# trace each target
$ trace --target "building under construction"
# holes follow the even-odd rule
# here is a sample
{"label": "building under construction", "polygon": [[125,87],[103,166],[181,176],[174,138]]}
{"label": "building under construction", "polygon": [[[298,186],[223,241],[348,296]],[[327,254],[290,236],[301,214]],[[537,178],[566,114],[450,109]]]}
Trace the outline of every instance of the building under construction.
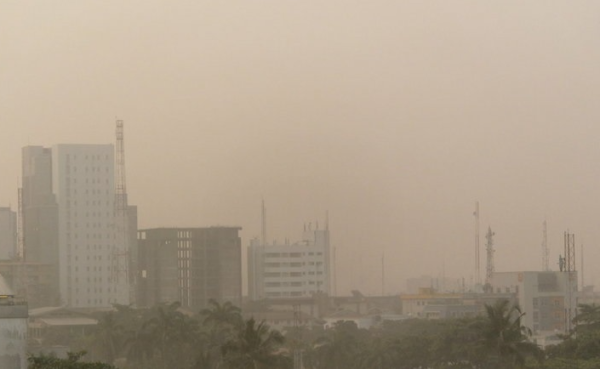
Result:
{"label": "building under construction", "polygon": [[193,311],[206,307],[210,298],[222,303],[228,301],[240,307],[242,292],[241,250],[241,240],[239,236],[240,227],[209,227],[207,228],[157,228],[138,231],[137,302],[138,307],[149,307],[159,303],[180,302],[183,307]]}

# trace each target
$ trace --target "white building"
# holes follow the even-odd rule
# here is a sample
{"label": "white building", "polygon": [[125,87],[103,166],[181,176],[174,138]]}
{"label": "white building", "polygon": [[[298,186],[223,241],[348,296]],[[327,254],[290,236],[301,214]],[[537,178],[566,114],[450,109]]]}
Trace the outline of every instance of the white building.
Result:
{"label": "white building", "polygon": [[269,298],[310,296],[318,292],[329,294],[330,290],[330,256],[329,229],[314,229],[309,228],[303,231],[302,241],[291,244],[283,244],[262,245],[258,239],[252,240],[248,249],[249,293],[249,297],[254,300]]}
{"label": "white building", "polygon": [[17,256],[17,228],[16,213],[8,207],[0,207],[0,260],[10,260]]}
{"label": "white building", "polygon": [[534,335],[546,332],[565,332],[571,328],[571,322],[577,312],[577,272],[535,271],[528,272],[498,272],[493,275],[493,293],[516,293],[520,308],[525,314],[522,318],[522,324],[532,330]]}
{"label": "white building", "polygon": [[71,307],[99,307],[110,306],[114,303],[130,304],[130,292],[126,276],[129,272],[123,269],[129,263],[121,263],[121,258],[128,257],[127,245],[118,245],[115,223],[114,145],[56,145],[52,151],[52,169],[53,189],[58,206],[59,281],[61,301]]}
{"label": "white building", "polygon": [[5,369],[27,369],[27,347],[28,325],[28,307],[26,302],[20,301],[15,301],[13,293],[1,275],[0,276],[0,368]]}

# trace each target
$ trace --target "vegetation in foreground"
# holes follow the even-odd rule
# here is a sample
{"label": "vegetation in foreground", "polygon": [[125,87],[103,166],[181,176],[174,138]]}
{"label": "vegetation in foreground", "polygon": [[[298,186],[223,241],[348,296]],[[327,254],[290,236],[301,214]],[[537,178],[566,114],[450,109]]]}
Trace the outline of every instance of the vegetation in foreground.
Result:
{"label": "vegetation in foreground", "polygon": [[518,307],[502,299],[492,306],[486,306],[486,317],[430,321],[414,319],[398,322],[383,322],[376,328],[368,330],[360,329],[352,322],[339,322],[331,329],[294,327],[282,334],[253,319],[243,320],[238,308],[229,303],[220,304],[211,300],[211,307],[190,318],[178,310],[179,304],[163,305],[146,310],[138,310],[123,306],[116,306],[116,310],[99,315],[99,323],[94,333],[83,337],[55,337],[56,344],[68,344],[74,349],[88,351],[71,354],[67,360],[35,355],[29,358],[30,369],[111,369],[115,368],[136,369],[280,369],[293,368],[294,353],[301,353],[303,367],[307,369],[408,369],[427,368],[438,369],[453,368],[457,369],[570,368],[600,368],[600,307],[593,305],[581,305],[579,314],[575,320],[578,328],[559,345],[542,350],[530,340],[531,332],[521,325],[522,314]]}

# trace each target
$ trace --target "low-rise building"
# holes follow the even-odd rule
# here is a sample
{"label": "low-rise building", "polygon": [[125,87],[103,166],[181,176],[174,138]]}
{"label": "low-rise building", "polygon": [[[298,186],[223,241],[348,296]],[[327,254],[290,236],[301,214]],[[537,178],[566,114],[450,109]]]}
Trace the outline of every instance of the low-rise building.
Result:
{"label": "low-rise building", "polygon": [[520,272],[502,272],[494,273],[492,285],[495,293],[515,293],[520,307],[525,314],[521,319],[522,324],[532,330],[534,334],[545,332],[567,332],[572,328],[571,323],[577,312],[577,272],[539,271],[524,271]]}
{"label": "low-rise building", "polygon": [[25,301],[16,300],[12,292],[0,275],[0,368],[5,369],[27,369],[27,337],[28,329],[27,325],[28,317],[28,307]]}
{"label": "low-rise building", "polygon": [[304,230],[301,242],[278,244],[261,244],[260,239],[252,239],[248,251],[249,296],[253,301],[265,298],[293,298],[310,296],[317,293],[330,294],[330,256],[329,229],[313,229],[309,226]]}

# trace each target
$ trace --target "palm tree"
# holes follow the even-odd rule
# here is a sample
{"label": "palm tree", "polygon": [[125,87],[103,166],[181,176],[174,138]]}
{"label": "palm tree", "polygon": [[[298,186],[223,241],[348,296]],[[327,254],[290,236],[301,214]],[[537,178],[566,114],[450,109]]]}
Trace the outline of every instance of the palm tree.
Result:
{"label": "palm tree", "polygon": [[203,323],[207,325],[213,325],[220,326],[229,325],[235,327],[239,326],[242,322],[241,313],[241,309],[228,301],[222,304],[211,298],[208,303],[209,307],[201,310],[199,315],[204,316]]}
{"label": "palm tree", "polygon": [[484,322],[483,329],[484,346],[488,351],[488,362],[485,368],[524,368],[526,357],[531,356],[541,360],[542,351],[536,344],[530,341],[531,331],[527,328],[521,325],[521,319],[524,314],[516,304],[512,304],[507,300],[499,300],[493,305],[485,305],[487,318]]}
{"label": "palm tree", "polygon": [[577,324],[578,331],[582,327],[586,327],[586,330],[594,330],[600,327],[600,305],[592,304],[578,304],[579,312],[573,321]]}
{"label": "palm tree", "polygon": [[198,327],[195,320],[188,317],[179,311],[180,303],[173,303],[169,305],[161,305],[153,309],[153,316],[146,321],[142,327],[141,335],[138,337],[144,339],[149,347],[149,355],[164,368],[185,367],[181,361],[185,359],[191,362],[193,358],[192,352],[198,338]]}
{"label": "palm tree", "polygon": [[225,368],[234,369],[253,369],[284,368],[290,366],[290,359],[278,351],[284,342],[284,337],[280,332],[272,330],[263,322],[256,325],[255,319],[251,318],[244,323],[238,330],[237,335],[222,346],[222,351]]}
{"label": "palm tree", "polygon": [[359,346],[359,331],[355,323],[351,321],[342,321],[335,323],[334,327],[323,336],[315,341],[315,347],[319,360],[318,368],[324,368],[339,369],[351,367],[355,355]]}
{"label": "palm tree", "polygon": [[110,311],[101,315],[98,320],[93,337],[93,345],[106,362],[113,363],[118,356],[119,353],[116,347],[120,347],[123,334],[123,326],[119,323],[115,312]]}

